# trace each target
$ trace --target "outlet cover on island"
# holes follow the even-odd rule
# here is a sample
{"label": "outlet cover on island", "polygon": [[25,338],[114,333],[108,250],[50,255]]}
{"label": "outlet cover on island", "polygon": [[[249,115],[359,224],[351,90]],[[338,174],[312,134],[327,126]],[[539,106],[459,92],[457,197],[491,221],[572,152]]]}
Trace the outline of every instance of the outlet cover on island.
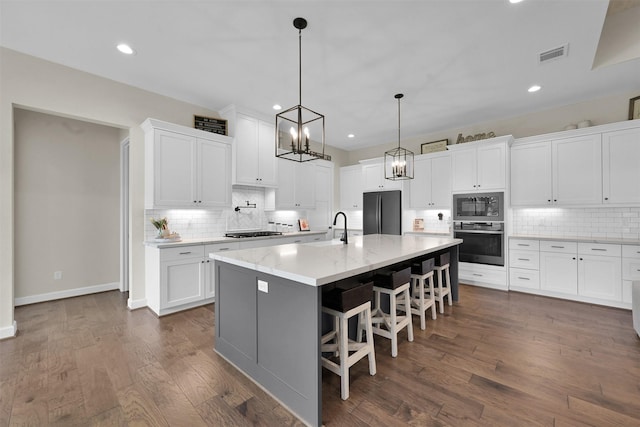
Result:
{"label": "outlet cover on island", "polygon": [[62,278],[62,271],[58,271],[54,272],[54,280],[61,280]]}

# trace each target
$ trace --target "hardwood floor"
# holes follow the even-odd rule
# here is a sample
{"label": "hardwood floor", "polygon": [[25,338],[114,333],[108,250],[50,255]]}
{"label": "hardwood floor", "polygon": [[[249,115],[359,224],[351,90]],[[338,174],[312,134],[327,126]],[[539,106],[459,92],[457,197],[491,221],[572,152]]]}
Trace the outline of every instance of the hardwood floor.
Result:
{"label": "hardwood floor", "polygon": [[[390,357],[390,341],[376,337],[377,375],[369,376],[366,358],[351,369],[351,392],[349,400],[341,401],[339,376],[323,371],[323,419],[326,426],[640,426],[640,340],[634,332],[629,311],[515,293],[509,293],[461,285],[459,302],[434,321],[428,319],[426,332],[419,329],[419,319],[414,316],[414,343],[407,342],[403,332],[397,359]],[[146,309],[127,311],[125,294],[114,291],[15,308],[19,331],[17,338],[0,341],[0,426],[92,425],[116,426],[137,425],[160,426],[302,426],[296,418],[213,352],[213,304],[159,319]]]}

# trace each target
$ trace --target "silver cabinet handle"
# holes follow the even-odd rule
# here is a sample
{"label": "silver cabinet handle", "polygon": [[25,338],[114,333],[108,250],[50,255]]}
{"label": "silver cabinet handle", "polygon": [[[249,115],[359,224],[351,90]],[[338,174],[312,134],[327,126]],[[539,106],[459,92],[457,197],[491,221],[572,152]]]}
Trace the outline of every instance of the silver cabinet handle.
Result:
{"label": "silver cabinet handle", "polygon": [[563,246],[557,246],[553,245],[550,247],[555,248],[566,248]]}
{"label": "silver cabinet handle", "polygon": [[518,260],[526,261],[530,261],[530,259],[518,258]]}
{"label": "silver cabinet handle", "polygon": [[608,249],[598,248],[593,248],[590,250],[595,251],[602,251],[606,252],[607,250]]}
{"label": "silver cabinet handle", "polygon": [[180,252],[179,255],[185,255],[193,253],[190,251],[186,251],[188,252]]}
{"label": "silver cabinet handle", "polygon": [[484,275],[477,273],[473,273],[473,276],[477,276],[481,277]]}
{"label": "silver cabinet handle", "polygon": [[525,280],[531,280],[529,278],[525,277],[518,277],[518,279]]}
{"label": "silver cabinet handle", "polygon": [[519,243],[519,244],[516,245],[519,246],[528,247],[531,245],[527,244],[523,244]]}
{"label": "silver cabinet handle", "polygon": [[226,251],[230,249],[227,247],[223,247],[225,248],[219,248],[219,251]]}

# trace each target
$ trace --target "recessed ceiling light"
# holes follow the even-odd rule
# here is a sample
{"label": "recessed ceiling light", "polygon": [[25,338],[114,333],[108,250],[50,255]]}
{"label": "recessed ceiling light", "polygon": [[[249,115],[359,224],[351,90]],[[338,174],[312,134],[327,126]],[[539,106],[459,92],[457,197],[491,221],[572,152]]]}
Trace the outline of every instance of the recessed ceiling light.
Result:
{"label": "recessed ceiling light", "polygon": [[117,49],[122,53],[128,55],[132,55],[136,52],[127,44],[123,43],[117,45]]}
{"label": "recessed ceiling light", "polygon": [[349,138],[353,138],[356,136],[353,134],[348,134],[347,137]]}
{"label": "recessed ceiling light", "polygon": [[282,109],[281,105],[277,104],[274,104],[273,107],[274,110],[280,110]]}
{"label": "recessed ceiling light", "polygon": [[541,86],[537,85],[532,85],[527,91],[531,93],[539,91],[541,88]]}

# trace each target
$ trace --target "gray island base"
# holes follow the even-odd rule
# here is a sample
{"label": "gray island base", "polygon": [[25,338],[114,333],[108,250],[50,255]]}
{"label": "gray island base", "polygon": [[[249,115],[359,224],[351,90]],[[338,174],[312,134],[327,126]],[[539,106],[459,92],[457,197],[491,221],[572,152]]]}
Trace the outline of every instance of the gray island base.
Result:
{"label": "gray island base", "polygon": [[322,426],[322,375],[320,341],[322,329],[322,289],[340,281],[371,277],[375,271],[432,254],[447,252],[451,253],[451,284],[454,302],[458,299],[458,278],[457,274],[458,246],[463,240],[443,237],[433,237],[382,235],[355,236],[347,245],[337,241],[292,244],[211,254],[215,262],[216,285],[215,334],[215,351],[268,392],[309,426]]}

